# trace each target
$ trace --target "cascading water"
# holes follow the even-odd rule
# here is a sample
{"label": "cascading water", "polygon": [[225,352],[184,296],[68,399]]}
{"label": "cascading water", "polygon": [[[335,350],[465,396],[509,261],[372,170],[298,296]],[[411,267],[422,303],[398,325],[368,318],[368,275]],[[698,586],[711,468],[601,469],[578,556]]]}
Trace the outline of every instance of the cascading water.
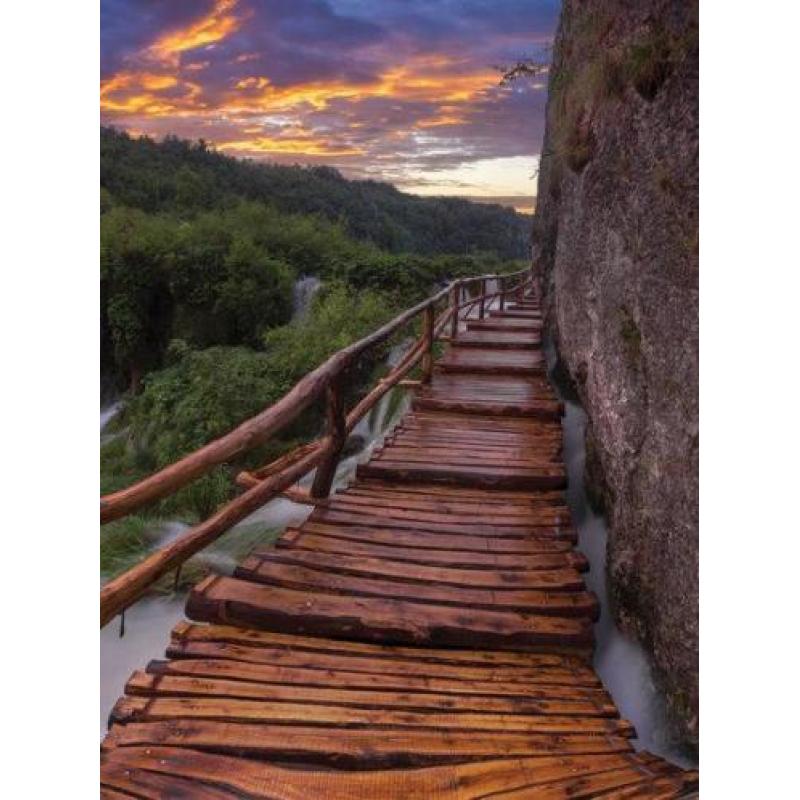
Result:
{"label": "cascading water", "polygon": [[616,625],[611,613],[606,576],[606,554],[608,531],[604,518],[595,512],[589,504],[584,481],[586,412],[563,393],[554,372],[558,357],[551,342],[545,342],[545,353],[551,380],[565,406],[564,431],[564,458],[568,475],[567,501],[579,536],[578,548],[590,561],[590,569],[585,577],[588,588],[596,593],[602,613],[595,627],[596,645],[594,667],[619,708],[621,715],[632,722],[637,732],[635,747],[664,757],[685,767],[696,767],[696,762],[671,736],[666,716],[664,699],[656,687],[647,655],[639,643],[623,634]]}
{"label": "cascading water", "polygon": [[[183,617],[186,592],[177,592],[167,597],[150,597],[135,603],[126,613],[124,638],[119,636],[119,623],[115,620],[101,630],[101,693],[100,726],[101,737],[105,735],[108,715],[131,673],[152,658],[162,653],[167,645],[171,628]],[[358,452],[339,461],[334,481],[334,489],[343,486],[353,477],[357,464],[368,459],[372,451],[405,412],[409,403],[408,393],[401,389],[392,389],[384,395],[372,411],[359,421],[352,433],[353,439],[364,443]],[[224,539],[234,537],[256,523],[265,529],[281,530],[301,524],[312,511],[312,507],[298,504],[279,497],[266,504],[225,534]],[[203,563],[218,572],[230,574],[236,565],[234,558],[212,545],[203,552]],[[189,526],[179,522],[158,523],[161,534],[154,547],[162,546]],[[397,365],[414,340],[407,340],[392,348],[384,362],[388,368]],[[301,485],[309,487],[313,479],[313,471],[301,481]]]}
{"label": "cascading water", "polygon": [[295,281],[293,289],[293,320],[302,319],[306,314],[314,297],[322,285],[321,281],[315,276],[302,276]]}
{"label": "cascading water", "polygon": [[100,429],[101,433],[111,420],[121,411],[123,404],[123,400],[118,400],[100,409]]}

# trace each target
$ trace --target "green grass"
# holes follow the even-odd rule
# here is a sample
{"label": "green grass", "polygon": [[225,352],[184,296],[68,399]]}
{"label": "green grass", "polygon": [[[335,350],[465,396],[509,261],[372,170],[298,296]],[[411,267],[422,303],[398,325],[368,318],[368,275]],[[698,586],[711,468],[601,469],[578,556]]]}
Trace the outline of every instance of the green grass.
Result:
{"label": "green grass", "polygon": [[131,516],[106,524],[101,528],[100,539],[100,573],[105,578],[111,578],[135,565],[155,544],[163,534],[163,520],[149,519],[139,516]]}
{"label": "green grass", "polygon": [[[115,577],[129,569],[158,548],[158,543],[165,534],[166,520],[131,516],[124,519],[109,523],[101,528],[100,564],[101,577],[106,580]],[[230,570],[256,547],[272,545],[282,529],[270,528],[262,523],[251,523],[233,529],[222,536],[219,540],[185,562],[181,569],[177,589],[186,590],[212,572]],[[169,594],[175,591],[175,573],[171,572],[152,585],[151,592],[158,594]]]}

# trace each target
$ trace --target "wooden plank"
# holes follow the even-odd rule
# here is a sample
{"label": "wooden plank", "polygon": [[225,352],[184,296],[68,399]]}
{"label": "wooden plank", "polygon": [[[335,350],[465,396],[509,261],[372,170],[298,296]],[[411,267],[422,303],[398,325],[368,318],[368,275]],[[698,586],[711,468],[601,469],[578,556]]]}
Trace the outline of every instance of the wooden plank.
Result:
{"label": "wooden plank", "polygon": [[489,399],[461,398],[454,396],[447,398],[420,394],[413,400],[413,408],[437,411],[457,411],[468,414],[486,414],[546,419],[556,419],[562,416],[562,409],[559,403],[545,401],[531,402],[509,401],[505,402]]}
{"label": "wooden plank", "polygon": [[477,464],[491,470],[502,469],[515,472],[543,470],[550,471],[554,466],[553,460],[544,458],[536,454],[515,457],[511,454],[504,455],[500,451],[486,452],[476,455],[466,447],[433,444],[418,446],[396,442],[388,446],[375,448],[370,464],[383,461],[399,461],[420,464],[440,463],[448,466],[471,467]]}
{"label": "wooden plank", "polygon": [[[389,543],[381,543],[381,532],[361,532],[354,528],[343,529],[352,534],[352,538],[328,536],[319,534],[294,532],[289,545],[293,549],[345,555],[387,559],[414,564],[436,566],[450,566],[462,569],[499,569],[505,571],[523,571],[527,569],[539,569],[535,559],[538,555],[564,551],[552,548],[559,546],[569,547],[567,542],[553,541],[526,542],[519,540],[501,540],[493,543],[491,539],[479,540],[475,536],[461,549],[448,547],[454,537],[445,537],[440,534],[433,535],[449,540],[442,543],[442,549],[430,547],[408,548],[391,541],[396,536],[389,531],[386,537]],[[502,543],[508,545],[505,550],[499,548],[492,550],[482,549],[488,546],[496,546]],[[435,537],[426,537],[427,544]]]}
{"label": "wooden plank", "polygon": [[257,723],[261,725],[293,725],[301,718],[303,725],[339,728],[363,727],[371,729],[376,736],[385,730],[406,729],[463,732],[481,732],[503,735],[510,732],[526,734],[582,734],[632,737],[635,733],[630,723],[624,720],[594,716],[526,715],[517,714],[396,710],[389,708],[373,708],[344,705],[303,704],[208,696],[177,697],[167,696],[130,696],[119,699],[110,715],[112,722],[126,724],[133,722],[181,720],[214,720],[229,723]]}
{"label": "wooden plank", "polygon": [[[561,521],[561,515],[556,516],[559,522],[542,520],[542,524],[528,523],[524,525],[512,524],[505,517],[496,522],[475,518],[470,522],[461,521],[442,515],[429,519],[419,518],[405,519],[400,515],[391,517],[385,516],[379,511],[373,514],[364,513],[361,509],[339,510],[333,506],[315,509],[301,528],[311,531],[322,525],[338,529],[354,527],[377,529],[389,529],[395,531],[411,531],[469,536],[526,539],[534,537],[545,538],[574,538],[569,528],[569,520]],[[325,531],[333,534],[332,530]]]}
{"label": "wooden plank", "polygon": [[470,487],[448,487],[426,483],[394,485],[378,481],[365,480],[351,485],[348,489],[367,492],[394,493],[404,495],[413,494],[438,497],[445,497],[449,499],[466,499],[494,504],[541,502],[549,500],[555,502],[564,503],[564,493],[559,491],[489,490]]}
{"label": "wooden plank", "polygon": [[186,779],[235,791],[237,795],[272,800],[309,800],[314,797],[329,800],[352,800],[357,797],[378,800],[477,800],[522,787],[546,786],[560,779],[591,775],[631,766],[630,756],[626,754],[503,759],[408,770],[377,770],[362,772],[299,770],[254,760],[174,747],[156,747],[133,746],[116,748],[105,755],[104,766],[112,764],[120,768]]}
{"label": "wooden plank", "polygon": [[[462,534],[452,534],[433,527],[435,523],[427,523],[426,528],[415,533],[412,525],[402,520],[389,520],[381,527],[369,525],[370,518],[366,518],[363,525],[312,522],[303,524],[302,530],[290,529],[275,542],[278,547],[301,547],[305,549],[326,549],[319,540],[321,536],[349,541],[373,543],[405,550],[404,560],[426,562],[427,555],[424,550],[450,550],[467,552],[505,554],[515,553],[533,555],[567,551],[577,538],[574,529],[549,527],[520,529],[501,535],[467,530]],[[487,562],[486,566],[497,566],[498,562]],[[515,569],[513,562],[505,568]],[[522,564],[517,568],[526,568]]]}
{"label": "wooden plank", "polygon": [[[476,505],[432,504],[423,505],[419,501],[389,502],[381,502],[373,498],[343,495],[339,495],[326,508],[335,513],[377,515],[385,516],[390,519],[403,519],[461,524],[474,524],[477,514],[484,516]],[[491,518],[500,521],[503,526],[536,527],[570,524],[569,511],[564,507],[545,505],[526,509],[504,508],[490,514]]]}
{"label": "wooden plank", "polygon": [[[344,575],[400,580],[413,584],[429,583],[442,587],[474,587],[494,589],[536,588],[542,586],[538,582],[538,576],[543,572],[569,567],[574,569],[576,553],[555,554],[532,557],[538,569],[506,571],[489,569],[466,569],[420,565],[388,559],[367,558],[347,555],[333,555],[319,552],[281,548],[260,550],[241,564],[243,568],[253,569],[265,561],[302,566],[314,569],[322,569]],[[582,581],[576,588],[583,588]]]}
{"label": "wooden plank", "polygon": [[486,665],[473,663],[418,660],[402,657],[361,655],[343,651],[293,651],[284,647],[254,646],[222,641],[174,641],[166,650],[169,658],[229,659],[255,664],[268,664],[294,668],[342,671],[375,675],[395,675],[474,682],[485,684],[503,683],[518,684],[516,694],[532,685],[560,685],[596,688],[600,685],[598,678],[586,664],[574,659],[555,664],[540,662],[547,654],[530,654],[531,660],[526,664],[499,663]]}
{"label": "wooden plank", "polygon": [[234,680],[152,673],[137,671],[129,679],[125,687],[126,694],[138,696],[181,697],[211,697],[266,701],[290,704],[299,718],[304,718],[303,709],[295,705],[308,703],[329,706],[350,706],[375,709],[386,708],[404,711],[463,713],[483,713],[537,716],[544,715],[564,717],[617,717],[618,713],[613,703],[604,703],[583,699],[539,699],[523,697],[499,697],[475,695],[464,695],[454,699],[451,694],[424,692],[406,692],[261,683]]}
{"label": "wooden plank", "polygon": [[533,318],[524,318],[492,316],[483,320],[471,320],[467,322],[467,331],[491,331],[506,332],[515,331],[536,333],[541,331],[543,326],[541,320],[537,320]]}
{"label": "wooden plank", "polygon": [[197,800],[241,800],[241,795],[231,790],[200,783],[196,781],[142,769],[128,767],[112,761],[106,761],[101,770],[101,785],[112,792],[111,797],[140,798],[147,800],[164,800],[164,798],[197,798]]}
{"label": "wooden plank", "polygon": [[507,651],[422,648],[371,644],[360,642],[334,640],[221,625],[196,624],[183,620],[173,628],[171,637],[174,642],[197,641],[227,642],[255,647],[260,646],[273,648],[280,647],[297,652],[349,654],[378,658],[405,659],[415,662],[437,663],[473,666],[515,666],[529,668],[546,666],[568,668],[580,667],[584,670],[581,674],[586,675],[584,661],[567,656],[548,654],[516,653]]}
{"label": "wooden plank", "polygon": [[553,514],[557,513],[564,519],[569,519],[569,510],[560,495],[543,496],[541,500],[535,495],[525,499],[509,500],[494,504],[487,509],[487,498],[455,495],[431,495],[413,491],[403,492],[402,486],[385,489],[355,484],[336,493],[330,505],[336,507],[340,502],[348,506],[357,505],[370,507],[414,509],[444,513],[490,514],[493,519],[502,519],[508,517],[528,518],[534,512],[548,511]]}
{"label": "wooden plank", "polygon": [[531,489],[555,489],[566,488],[566,473],[560,466],[544,467],[533,469],[506,469],[499,467],[490,467],[459,465],[454,466],[430,464],[418,464],[411,462],[387,459],[380,462],[372,462],[358,465],[356,474],[359,477],[408,482],[427,480],[484,487]]}
{"label": "wooden plank", "polygon": [[536,586],[544,586],[548,589],[511,589],[497,590],[439,585],[345,575],[329,571],[253,558],[244,562],[234,573],[234,577],[271,586],[345,597],[373,597],[459,607],[466,609],[479,609],[520,612],[563,617],[571,616],[597,618],[599,609],[596,597],[590,593],[578,591],[584,584],[576,572],[572,584],[561,580],[558,573],[538,572]]}
{"label": "wooden plank", "polygon": [[[327,689],[367,690],[406,693],[450,695],[454,706],[474,696],[489,698],[509,698],[526,701],[538,700],[579,702],[586,701],[603,705],[611,702],[607,692],[597,685],[587,686],[577,683],[562,675],[539,674],[539,682],[531,680],[526,682],[480,680],[412,674],[400,671],[390,673],[293,666],[242,660],[240,650],[220,642],[187,642],[171,646],[169,654],[177,656],[169,661],[150,661],[146,672],[156,675],[170,675],[253,683]],[[205,657],[204,654],[213,654],[218,657]]]}
{"label": "wooden plank", "polygon": [[316,635],[400,644],[423,643],[452,647],[480,647],[517,650],[545,649],[548,645],[581,647],[592,644],[593,636],[590,620],[461,608],[388,599],[309,594],[288,589],[279,589],[230,578],[211,576],[192,589],[187,602],[187,615],[194,620],[222,623],[230,622],[289,632],[312,632]]}
{"label": "wooden plank", "polygon": [[452,342],[452,347],[470,347],[474,348],[523,351],[530,350],[539,350],[541,346],[541,336],[523,331],[508,334],[503,332],[487,331],[477,331],[473,329],[469,329]]}
{"label": "wooden plank", "polygon": [[105,743],[106,749],[139,745],[179,746],[232,755],[359,767],[376,766],[409,766],[506,757],[590,755],[631,752],[631,746],[627,738],[609,735],[497,733],[476,736],[474,732],[418,730],[384,730],[377,736],[375,731],[348,728],[230,723],[205,720],[172,719],[167,721],[135,723],[112,726]]}

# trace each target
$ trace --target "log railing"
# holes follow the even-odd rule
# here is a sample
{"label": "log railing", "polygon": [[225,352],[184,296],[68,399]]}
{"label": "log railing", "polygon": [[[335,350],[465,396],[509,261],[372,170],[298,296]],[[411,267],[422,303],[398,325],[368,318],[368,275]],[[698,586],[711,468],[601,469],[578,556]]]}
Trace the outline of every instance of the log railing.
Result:
{"label": "log railing", "polygon": [[[101,627],[140,598],[154,582],[180,565],[273,498],[282,494],[293,500],[313,504],[326,502],[347,436],[363,416],[395,385],[416,385],[430,381],[433,368],[433,348],[437,339],[450,340],[457,338],[459,322],[476,309],[481,319],[495,298],[502,309],[508,295],[521,297],[532,280],[529,269],[510,274],[477,276],[453,281],[448,287],[402,313],[371,334],[341,350],[299,381],[283,398],[223,436],[131,486],[100,498],[100,523],[116,520],[171,494],[222,464],[229,463],[281,431],[317,400],[326,397],[326,428],[321,438],[301,446],[259,469],[238,474],[236,481],[244,492],[217,510],[212,516],[190,529],[130,569],[103,585],[100,596],[100,617]],[[345,373],[363,353],[384,342],[421,315],[423,332],[403,358],[348,413],[345,408],[342,387]],[[294,485],[316,467],[316,471],[310,491],[302,490]],[[422,369],[419,381],[402,380],[418,363]],[[487,282],[496,280],[499,289],[487,295]],[[464,302],[463,292],[477,288],[477,294]],[[449,303],[437,316],[437,307],[446,297]]]}

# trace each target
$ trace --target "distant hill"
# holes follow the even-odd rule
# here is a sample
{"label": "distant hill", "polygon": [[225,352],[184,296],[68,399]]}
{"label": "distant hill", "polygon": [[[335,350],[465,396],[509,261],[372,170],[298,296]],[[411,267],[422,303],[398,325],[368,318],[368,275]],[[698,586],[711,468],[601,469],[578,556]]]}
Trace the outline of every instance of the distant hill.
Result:
{"label": "distant hill", "polygon": [[350,181],[333,168],[277,165],[233,158],[219,153],[202,141],[193,142],[169,136],[159,143],[147,137],[134,138],[117,129],[101,127],[101,185],[115,203],[150,212],[211,209],[229,205],[241,198],[269,203],[285,213],[319,214],[329,220],[342,222],[350,235],[395,253],[439,254],[494,251],[502,260],[526,257],[530,219],[500,205],[477,204],[460,198],[424,198],[402,193],[390,184],[373,181]]}

